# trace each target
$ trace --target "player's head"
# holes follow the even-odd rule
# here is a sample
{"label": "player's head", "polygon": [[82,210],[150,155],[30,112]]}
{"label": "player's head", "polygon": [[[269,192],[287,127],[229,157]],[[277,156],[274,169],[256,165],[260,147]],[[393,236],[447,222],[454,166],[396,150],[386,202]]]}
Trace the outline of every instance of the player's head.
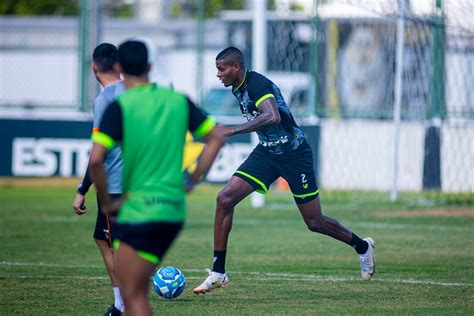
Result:
{"label": "player's head", "polygon": [[93,70],[97,77],[97,73],[112,73],[117,71],[116,66],[118,62],[118,49],[113,44],[107,43],[100,44],[94,49],[92,57],[93,63]]}
{"label": "player's head", "polygon": [[243,71],[245,71],[244,57],[242,53],[238,48],[234,47],[227,47],[216,56],[216,67],[218,71],[217,76],[222,82],[226,87],[231,85],[236,86],[240,84],[241,79],[239,74]]}
{"label": "player's head", "polygon": [[133,40],[128,40],[121,44],[118,49],[119,61],[124,75],[136,76],[140,76],[147,75],[150,70],[151,64],[151,55],[148,50],[146,43],[141,40],[137,39],[131,39]]}

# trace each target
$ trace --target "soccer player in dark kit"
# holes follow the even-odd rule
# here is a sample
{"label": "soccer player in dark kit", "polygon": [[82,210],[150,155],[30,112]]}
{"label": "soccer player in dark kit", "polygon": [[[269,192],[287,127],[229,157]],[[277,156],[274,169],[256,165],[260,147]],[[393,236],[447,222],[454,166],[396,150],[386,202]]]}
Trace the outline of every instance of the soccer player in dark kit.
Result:
{"label": "soccer player in dark kit", "polygon": [[216,58],[217,76],[226,87],[232,86],[232,92],[239,102],[241,111],[248,122],[233,127],[223,126],[225,135],[229,136],[257,131],[259,143],[230,179],[223,189],[218,193],[214,227],[214,261],[212,270],[202,284],[192,290],[196,294],[205,293],[229,284],[229,280],[225,272],[225,263],[228,239],[232,225],[234,208],[237,204],[254,191],[266,193],[271,184],[280,177],[284,178],[288,183],[297,206],[309,230],[330,236],[353,247],[359,256],[362,279],[369,280],[375,271],[374,247],[376,242],[370,237],[362,239],[332,218],[322,214],[319,196],[319,191],[314,174],[312,152],[303,132],[296,123],[278,87],[266,77],[256,72],[247,70],[244,63],[244,57],[240,50],[234,47],[228,47],[218,54]]}

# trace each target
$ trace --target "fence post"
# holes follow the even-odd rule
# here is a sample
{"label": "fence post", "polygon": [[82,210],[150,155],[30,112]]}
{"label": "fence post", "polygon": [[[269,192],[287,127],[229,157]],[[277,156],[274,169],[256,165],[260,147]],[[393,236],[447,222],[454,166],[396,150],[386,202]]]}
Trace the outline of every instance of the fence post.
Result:
{"label": "fence post", "polygon": [[427,114],[429,123],[425,133],[423,176],[423,190],[440,190],[442,185],[441,180],[441,125],[442,119],[446,117],[444,82],[445,71],[444,66],[445,58],[444,54],[445,38],[444,15],[441,0],[436,0],[436,11],[432,20],[432,31],[433,39],[431,57],[432,72],[430,86],[431,103]]}
{"label": "fence post", "polygon": [[80,11],[78,27],[78,31],[79,69],[79,90],[79,111],[84,112],[87,110],[87,106],[89,94],[89,74],[90,70],[89,63],[89,33],[90,21],[89,8],[90,0],[80,0]]}
{"label": "fence post", "polygon": [[205,8],[205,0],[197,0],[197,14],[196,21],[197,19],[196,36],[196,54],[197,58],[196,81],[196,88],[197,100],[198,104],[202,106],[204,93],[203,88],[204,74],[204,54],[203,56],[204,48],[204,38]]}
{"label": "fence post", "polygon": [[[254,70],[260,73],[265,73],[267,66],[267,23],[266,18],[267,0],[254,1],[254,10],[252,26],[252,62]],[[262,207],[265,203],[265,199],[264,195],[254,192],[251,196],[251,203],[252,207]],[[254,131],[251,135],[251,141],[253,145],[258,145],[258,137]]]}
{"label": "fence post", "polygon": [[403,58],[405,34],[405,15],[407,11],[407,0],[398,0],[399,12],[399,16],[397,20],[396,60],[395,79],[395,91],[393,117],[394,128],[393,163],[393,177],[392,188],[390,198],[392,201],[396,201],[398,197],[398,187],[399,165],[399,147],[401,116],[402,90],[403,78]]}

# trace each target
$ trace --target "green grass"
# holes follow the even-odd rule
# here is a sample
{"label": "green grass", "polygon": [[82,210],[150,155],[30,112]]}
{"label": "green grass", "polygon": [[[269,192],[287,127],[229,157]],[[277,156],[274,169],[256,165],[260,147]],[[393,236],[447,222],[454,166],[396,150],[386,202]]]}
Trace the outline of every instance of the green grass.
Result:
{"label": "green grass", "polygon": [[[321,197],[325,214],[334,217],[361,236],[371,235],[376,240],[377,273],[371,281],[365,282],[360,279],[357,256],[351,248],[328,237],[312,233],[307,230],[289,194],[272,191],[264,208],[253,210],[245,200],[235,211],[234,224],[229,243],[227,268],[231,283],[228,287],[203,296],[193,295],[190,290],[205,278],[204,268],[211,266],[214,202],[219,186],[202,185],[188,198],[189,217],[185,228],[162,264],[178,266],[186,274],[187,286],[185,293],[177,300],[167,302],[150,291],[150,300],[156,315],[246,315],[267,314],[286,315],[345,314],[404,314],[451,314],[474,315],[474,210],[467,205],[445,203],[403,194],[397,203],[388,202],[387,194],[368,192],[325,192]],[[75,216],[70,206],[74,193],[74,187],[48,187],[3,185],[0,189],[0,315],[97,315],[104,312],[113,299],[110,283],[92,235],[96,214],[94,192],[88,194],[88,214],[82,217]],[[432,216],[425,216],[435,208],[442,210]]]}

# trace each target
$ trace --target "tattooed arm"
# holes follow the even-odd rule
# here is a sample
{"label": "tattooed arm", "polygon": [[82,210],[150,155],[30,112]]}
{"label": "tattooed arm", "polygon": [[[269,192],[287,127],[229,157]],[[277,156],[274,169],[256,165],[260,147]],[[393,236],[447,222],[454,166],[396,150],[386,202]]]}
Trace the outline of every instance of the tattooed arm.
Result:
{"label": "tattooed arm", "polygon": [[227,127],[223,130],[226,136],[232,136],[238,134],[242,134],[252,132],[259,130],[264,127],[280,123],[281,118],[274,98],[267,98],[259,104],[258,109],[260,114],[251,121],[238,125],[234,127]]}

